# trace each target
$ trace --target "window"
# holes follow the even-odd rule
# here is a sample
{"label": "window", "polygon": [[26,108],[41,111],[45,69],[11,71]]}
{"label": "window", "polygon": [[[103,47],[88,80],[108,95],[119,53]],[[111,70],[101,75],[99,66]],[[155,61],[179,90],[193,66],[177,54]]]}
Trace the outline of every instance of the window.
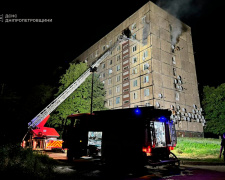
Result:
{"label": "window", "polygon": [[109,48],[112,44],[112,40],[110,40],[109,43]]}
{"label": "window", "polygon": [[144,83],[148,83],[149,81],[149,76],[145,76],[144,79]]}
{"label": "window", "polygon": [[145,70],[149,69],[149,64],[147,63],[146,62],[143,66],[143,70]]}
{"label": "window", "polygon": [[116,58],[118,62],[120,59],[120,55],[117,55],[117,58]]}
{"label": "window", "polygon": [[180,93],[176,92],[175,97],[178,102],[179,100],[179,94]]}
{"label": "window", "polygon": [[143,60],[145,60],[148,56],[148,50],[145,50],[143,53]]}
{"label": "window", "polygon": [[144,24],[146,21],[146,16],[142,17],[142,23]]}
{"label": "window", "polygon": [[108,106],[112,106],[112,100],[108,100]]}
{"label": "window", "polygon": [[102,77],[105,78],[105,73],[102,73]]}
{"label": "window", "polygon": [[90,59],[93,59],[94,57],[93,52],[90,56]]}
{"label": "window", "polygon": [[137,50],[137,46],[136,45],[132,47],[132,52],[135,52]]}
{"label": "window", "polygon": [[145,106],[148,106],[146,107],[150,106],[150,103],[146,103]]}
{"label": "window", "polygon": [[107,46],[103,45],[102,50],[105,51],[106,47]]}
{"label": "window", "polygon": [[117,51],[119,51],[121,48],[119,44],[117,47]]}
{"label": "window", "polygon": [[134,92],[133,95],[133,99],[137,99],[138,95],[137,92]]}
{"label": "window", "polygon": [[95,56],[97,57],[99,54],[99,50],[96,50],[96,52]]}
{"label": "window", "polygon": [[172,62],[175,66],[176,62],[175,57],[173,55],[172,60]]}
{"label": "window", "polygon": [[132,69],[132,74],[137,74],[137,68],[136,67]]}
{"label": "window", "polygon": [[109,60],[109,65],[112,65],[112,60]]}
{"label": "window", "polygon": [[132,25],[132,30],[136,29],[136,23],[135,23],[133,24]]}
{"label": "window", "polygon": [[108,79],[108,85],[111,85],[112,83],[112,79]]}
{"label": "window", "polygon": [[136,34],[133,34],[132,37],[133,40],[136,40]]}
{"label": "window", "polygon": [[109,69],[109,75],[112,74],[112,69]]}
{"label": "window", "polygon": [[120,86],[117,86],[116,89],[116,93],[119,93],[120,91]]}
{"label": "window", "polygon": [[110,87],[109,91],[109,95],[112,95],[112,89]]}
{"label": "window", "polygon": [[105,67],[105,64],[102,64],[102,69],[106,68]]}
{"label": "window", "polygon": [[116,78],[116,82],[119,82],[120,80],[120,76],[119,74]]}
{"label": "window", "polygon": [[149,89],[144,89],[144,96],[149,96]]}
{"label": "window", "polygon": [[137,57],[133,57],[132,59],[132,63],[136,63],[137,61]]}
{"label": "window", "polygon": [[133,83],[133,87],[136,87],[137,85],[137,80],[134,80]]}
{"label": "window", "polygon": [[120,102],[120,97],[116,97],[116,104],[119,104]]}
{"label": "window", "polygon": [[117,65],[117,68],[116,68],[118,72],[120,69],[120,65]]}

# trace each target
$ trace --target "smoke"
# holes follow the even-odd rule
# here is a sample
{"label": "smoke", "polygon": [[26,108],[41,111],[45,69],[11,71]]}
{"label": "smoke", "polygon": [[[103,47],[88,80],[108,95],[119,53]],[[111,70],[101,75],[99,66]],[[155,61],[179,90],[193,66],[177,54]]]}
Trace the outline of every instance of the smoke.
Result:
{"label": "smoke", "polygon": [[[174,16],[178,19],[185,19],[190,17],[199,13],[203,2],[203,0],[161,0],[157,0],[156,3],[157,5],[169,13]],[[175,45],[178,41],[180,36],[185,30],[186,29],[182,27],[185,26],[178,20],[174,20],[171,25],[171,41],[172,45]]]}

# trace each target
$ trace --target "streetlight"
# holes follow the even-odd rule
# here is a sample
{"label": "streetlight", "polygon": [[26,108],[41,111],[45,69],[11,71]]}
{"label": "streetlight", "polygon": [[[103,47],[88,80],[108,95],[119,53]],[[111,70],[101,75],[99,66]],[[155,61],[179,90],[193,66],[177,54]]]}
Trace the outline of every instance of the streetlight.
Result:
{"label": "streetlight", "polygon": [[98,71],[97,70],[97,67],[90,67],[90,72],[92,72],[92,84],[91,97],[91,108],[90,113],[92,116],[92,112],[93,100],[93,91],[94,77],[94,72]]}

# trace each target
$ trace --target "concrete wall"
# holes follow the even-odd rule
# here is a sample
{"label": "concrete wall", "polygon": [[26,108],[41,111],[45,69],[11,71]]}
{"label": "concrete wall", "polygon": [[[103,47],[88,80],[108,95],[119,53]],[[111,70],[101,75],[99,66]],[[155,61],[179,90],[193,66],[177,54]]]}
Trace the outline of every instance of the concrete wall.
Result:
{"label": "concrete wall", "polygon": [[[122,108],[151,105],[159,108],[172,110],[174,119],[178,132],[191,132],[198,135],[203,132],[203,128],[204,120],[202,116],[201,111],[195,65],[192,42],[191,32],[191,28],[151,2],[149,2],[142,7],[100,40],[74,60],[85,61],[90,65],[109,47],[115,42],[124,29],[129,28],[133,37],[137,39],[133,41],[129,40],[128,45],[120,44],[104,62],[100,66],[97,71],[100,75],[100,80],[105,84],[106,94],[106,107],[111,109],[114,108]],[[175,51],[171,45],[171,32],[178,22],[182,25],[184,30],[175,45]],[[184,136],[186,133],[180,133]]]}

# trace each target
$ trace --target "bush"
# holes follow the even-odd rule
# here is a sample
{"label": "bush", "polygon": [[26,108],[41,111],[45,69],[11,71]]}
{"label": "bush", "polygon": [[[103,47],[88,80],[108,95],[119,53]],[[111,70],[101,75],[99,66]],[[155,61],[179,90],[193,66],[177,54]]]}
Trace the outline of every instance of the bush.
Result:
{"label": "bush", "polygon": [[53,170],[55,166],[55,160],[49,158],[47,155],[39,154],[36,152],[34,152],[30,149],[24,149],[22,148],[18,145],[6,145],[0,147],[0,170],[1,174],[3,174],[8,178],[16,178],[21,177],[25,178],[42,179],[50,179],[54,178],[53,174],[54,176]]}

